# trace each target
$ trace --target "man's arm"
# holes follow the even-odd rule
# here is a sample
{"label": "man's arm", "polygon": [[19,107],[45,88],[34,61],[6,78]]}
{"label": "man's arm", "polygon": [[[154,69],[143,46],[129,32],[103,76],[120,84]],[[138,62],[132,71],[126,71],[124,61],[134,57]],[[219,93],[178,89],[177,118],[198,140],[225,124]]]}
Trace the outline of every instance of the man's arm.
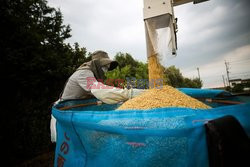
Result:
{"label": "man's arm", "polygon": [[146,90],[132,89],[123,89],[106,85],[102,83],[97,81],[94,76],[93,72],[89,70],[82,70],[81,75],[78,80],[79,85],[85,90],[87,91],[91,91],[92,94],[98,99],[108,104],[115,104],[121,102],[123,102],[136,96],[144,92]]}

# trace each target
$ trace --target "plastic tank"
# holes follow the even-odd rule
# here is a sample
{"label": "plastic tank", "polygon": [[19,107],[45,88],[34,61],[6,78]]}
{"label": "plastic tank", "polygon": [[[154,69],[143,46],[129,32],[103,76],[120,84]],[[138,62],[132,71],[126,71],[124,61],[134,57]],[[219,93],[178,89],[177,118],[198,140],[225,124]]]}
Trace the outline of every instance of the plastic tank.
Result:
{"label": "plastic tank", "polygon": [[[213,107],[212,109],[195,109],[171,107],[146,110],[134,110],[118,111],[114,110],[120,105],[109,105],[105,104],[99,105],[91,105],[83,107],[73,108],[69,110],[60,110],[62,107],[80,104],[91,104],[97,101],[96,99],[80,100],[68,101],[62,102],[52,108],[52,112],[57,121],[57,139],[55,157],[55,166],[83,166],[87,167],[100,166],[127,166],[165,166],[171,167],[196,166],[209,166],[206,139],[206,135],[204,125],[207,121],[227,115],[234,116],[240,123],[249,137],[250,135],[250,103],[238,104],[241,100],[227,92],[221,90],[195,89],[182,88],[181,91],[204,102]],[[236,102],[236,105],[230,104],[230,102]]]}

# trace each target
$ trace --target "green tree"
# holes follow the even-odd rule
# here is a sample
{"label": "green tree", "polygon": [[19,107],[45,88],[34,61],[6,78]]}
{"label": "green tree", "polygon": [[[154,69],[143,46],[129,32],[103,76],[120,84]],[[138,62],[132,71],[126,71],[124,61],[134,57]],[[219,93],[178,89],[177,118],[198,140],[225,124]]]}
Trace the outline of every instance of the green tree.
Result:
{"label": "green tree", "polygon": [[148,64],[146,63],[139,62],[136,68],[136,73],[135,77],[138,79],[147,79],[148,77]]}
{"label": "green tree", "polygon": [[129,65],[130,65],[130,76],[135,76],[136,72],[136,67],[138,66],[139,62],[133,58],[130,54],[126,53],[122,53],[120,52],[116,54],[115,59],[119,64],[119,66],[121,69],[126,66]]}
{"label": "green tree", "polygon": [[[129,78],[144,79],[148,79],[148,65],[149,64],[140,62],[134,59],[133,58],[130,54],[126,53],[122,53],[120,52],[115,56],[115,60],[118,61],[119,65],[115,70],[111,71],[106,74],[107,78],[118,79],[122,79],[126,81],[127,76]],[[167,84],[174,87],[182,87],[197,88],[201,88],[202,86],[202,81],[197,78],[191,79],[183,77],[183,76],[179,69],[174,66],[170,66],[164,70],[165,79]]]}
{"label": "green tree", "polygon": [[193,84],[194,82],[193,86],[190,87],[192,88],[201,88],[203,85],[202,79],[201,81],[199,78],[195,78],[193,79],[192,80]]}
{"label": "green tree", "polygon": [[127,65],[131,65],[133,67],[137,65],[138,63],[138,61],[134,60],[134,59],[131,55],[127,53],[122,53],[120,52],[115,55],[115,59],[119,64],[119,65],[121,68],[126,66]]}
{"label": "green tree", "polygon": [[[146,79],[148,78],[148,69],[147,64],[140,62],[134,59],[131,55],[127,53],[122,53],[120,52],[116,54],[115,59],[119,64],[119,65],[115,70],[111,71],[106,74],[107,78],[117,79],[121,79],[126,82],[124,85],[126,85],[127,78]],[[117,86],[116,84],[115,86]]]}
{"label": "green tree", "polygon": [[182,87],[195,88],[201,88],[202,86],[202,80],[201,82],[199,78],[190,79],[188,78],[184,78],[184,82]]}
{"label": "green tree", "polygon": [[172,86],[175,87],[182,87],[182,86],[184,82],[184,78],[181,73],[179,69],[178,70],[175,66],[171,66],[167,68],[164,71],[165,77],[166,75],[166,80],[167,84]]}
{"label": "green tree", "polygon": [[108,78],[115,79],[121,79],[125,80],[127,76],[128,77],[131,77],[131,66],[129,65],[127,65],[123,67],[118,67],[115,69],[111,71],[106,73],[106,77]]}
{"label": "green tree", "polygon": [[175,87],[182,87],[197,88],[201,88],[202,86],[202,82],[201,80],[197,78],[191,79],[183,77],[183,76],[179,69],[178,70],[175,66],[171,66],[167,68],[166,68],[164,72],[164,73],[166,77],[166,81],[168,85]]}
{"label": "green tree", "polygon": [[244,86],[243,84],[237,84],[233,86],[232,91],[232,92],[236,93],[240,93],[243,92]]}
{"label": "green tree", "polygon": [[45,150],[51,145],[50,140],[49,124],[50,118],[50,106],[58,97],[63,88],[65,81],[80,64],[90,59],[86,55],[86,48],[80,48],[77,42],[72,48],[69,44],[65,44],[65,39],[70,38],[70,27],[63,24],[63,18],[60,10],[55,9],[48,6],[46,0],[2,0],[0,3],[0,13],[1,17],[0,22],[1,26],[0,39],[0,51],[1,59],[0,64],[3,88],[2,96],[5,98],[2,100],[1,119],[0,123],[1,129],[1,143],[5,143],[2,149],[5,150],[4,155],[9,162],[13,163],[22,159],[34,156]]}

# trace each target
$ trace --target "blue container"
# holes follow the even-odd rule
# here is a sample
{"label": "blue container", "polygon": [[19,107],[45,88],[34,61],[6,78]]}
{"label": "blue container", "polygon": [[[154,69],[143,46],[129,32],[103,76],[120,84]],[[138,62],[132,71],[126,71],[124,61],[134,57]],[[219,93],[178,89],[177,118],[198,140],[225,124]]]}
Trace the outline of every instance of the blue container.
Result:
{"label": "blue container", "polygon": [[240,101],[235,97],[231,97],[230,93],[220,90],[196,89],[182,88],[181,91],[191,96],[204,101],[215,108],[209,109],[196,109],[173,107],[160,108],[147,110],[126,110],[118,111],[114,110],[120,105],[106,105],[108,104],[86,106],[63,111],[58,108],[79,104],[96,102],[97,99],[67,101],[60,103],[52,108],[52,114],[57,120],[57,139],[54,166],[67,166],[72,167],[83,166],[88,167],[103,166],[107,167],[150,166],[155,166],[159,167],[164,166],[172,167],[195,166],[209,166],[204,123],[209,120],[221,117],[227,115],[231,115],[238,119],[249,137],[250,135],[250,103],[234,105],[228,105],[228,103],[211,103],[211,99],[231,101]]}

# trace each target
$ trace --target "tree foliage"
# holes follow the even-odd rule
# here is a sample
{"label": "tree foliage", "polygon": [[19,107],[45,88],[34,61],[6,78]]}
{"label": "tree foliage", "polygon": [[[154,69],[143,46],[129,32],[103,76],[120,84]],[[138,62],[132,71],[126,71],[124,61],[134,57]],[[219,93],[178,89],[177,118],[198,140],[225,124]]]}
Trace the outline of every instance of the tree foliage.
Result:
{"label": "tree foliage", "polygon": [[60,10],[55,9],[48,6],[46,0],[2,0],[0,6],[1,17],[0,50],[1,59],[0,64],[3,88],[3,98],[2,103],[4,104],[1,110],[1,135],[1,143],[9,143],[4,146],[6,151],[4,155],[9,158],[17,157],[21,159],[33,156],[46,149],[51,145],[50,140],[49,124],[50,118],[50,107],[53,102],[58,99],[58,96],[62,90],[65,82],[72,72],[83,62],[89,60],[86,54],[86,48],[81,48],[76,42],[73,47],[65,43],[65,39],[70,38],[70,27],[67,25],[63,25],[63,18]]}
{"label": "tree foliage", "polygon": [[166,80],[167,84],[178,88],[182,87],[195,88],[201,88],[202,86],[202,81],[198,78],[191,79],[189,78],[185,78],[182,74],[179,69],[178,70],[175,66],[171,66],[167,68],[166,68],[164,72],[164,73],[166,76]]}
{"label": "tree foliage", "polygon": [[[147,64],[140,62],[134,59],[131,55],[127,53],[122,53],[120,52],[116,54],[115,59],[118,63],[119,65],[115,70],[111,71],[106,74],[107,78],[116,79],[120,79],[124,81],[125,81],[125,83],[121,86],[125,86],[126,85],[126,80],[129,79],[133,78],[140,79],[147,79],[148,77],[148,69]],[[115,86],[119,86],[117,85],[115,84]]]}
{"label": "tree foliage", "polygon": [[[133,57],[127,53],[117,53],[116,57],[115,55],[115,60],[119,63],[119,67],[114,70],[109,72],[106,74],[107,78],[118,79],[116,78],[122,79],[126,81],[126,78],[147,79],[148,79],[148,65],[147,63],[143,63],[133,59]],[[197,88],[201,88],[202,86],[202,81],[201,81],[197,78],[191,79],[183,77],[183,76],[179,69],[174,66],[169,66],[171,67],[165,68],[164,72],[166,83],[174,87],[182,87]]]}

